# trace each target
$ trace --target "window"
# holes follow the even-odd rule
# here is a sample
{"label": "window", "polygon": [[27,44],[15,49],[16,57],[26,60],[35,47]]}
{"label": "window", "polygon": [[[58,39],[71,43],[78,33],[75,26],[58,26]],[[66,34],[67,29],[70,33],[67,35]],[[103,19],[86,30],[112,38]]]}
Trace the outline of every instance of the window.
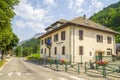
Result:
{"label": "window", "polygon": [[112,53],[112,49],[108,48],[107,49],[107,55],[111,55]]}
{"label": "window", "polygon": [[45,38],[45,44],[47,44],[47,38]]}
{"label": "window", "polygon": [[43,49],[41,49],[41,54],[43,54]]}
{"label": "window", "polygon": [[79,49],[79,55],[83,55],[83,46],[80,46]]}
{"label": "window", "polygon": [[54,53],[56,56],[57,52],[57,47],[55,47]]}
{"label": "window", "polygon": [[52,37],[50,35],[50,39],[52,42]]}
{"label": "window", "polygon": [[45,55],[46,53],[46,47],[45,49]]}
{"label": "window", "polygon": [[55,35],[54,36],[54,42],[58,41],[58,34],[57,34]]}
{"label": "window", "polygon": [[65,40],[65,31],[64,31],[62,32],[61,33],[61,40]]}
{"label": "window", "polygon": [[92,56],[92,52],[90,52],[89,55]]}
{"label": "window", "polygon": [[107,55],[111,55],[111,52],[109,51],[107,51]]}
{"label": "window", "polygon": [[83,40],[83,30],[79,30],[79,40]]}
{"label": "window", "polygon": [[107,37],[107,41],[109,45],[110,44],[112,43],[112,38],[111,37]]}
{"label": "window", "polygon": [[65,55],[65,46],[63,46],[62,49],[62,55]]}
{"label": "window", "polygon": [[43,40],[41,40],[41,45],[43,45]]}
{"label": "window", "polygon": [[102,44],[103,40],[103,36],[101,35],[97,35],[97,42],[101,42]]}

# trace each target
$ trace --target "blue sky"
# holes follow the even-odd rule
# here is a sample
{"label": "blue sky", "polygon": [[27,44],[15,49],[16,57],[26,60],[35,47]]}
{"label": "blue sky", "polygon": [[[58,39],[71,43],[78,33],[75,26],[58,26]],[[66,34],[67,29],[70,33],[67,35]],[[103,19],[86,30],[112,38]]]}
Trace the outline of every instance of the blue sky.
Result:
{"label": "blue sky", "polygon": [[92,15],[100,10],[101,10],[105,7],[106,7],[111,4],[114,3],[118,2],[120,0],[20,0],[20,1],[19,5],[15,6],[15,10],[16,15],[12,21],[12,25],[13,31],[19,38],[21,42],[22,41],[28,39],[32,37],[37,33],[40,33],[45,32],[44,29],[45,28],[49,26],[49,25],[57,20],[62,19],[71,19],[76,17],[83,16],[85,14],[87,17],[88,18]]}

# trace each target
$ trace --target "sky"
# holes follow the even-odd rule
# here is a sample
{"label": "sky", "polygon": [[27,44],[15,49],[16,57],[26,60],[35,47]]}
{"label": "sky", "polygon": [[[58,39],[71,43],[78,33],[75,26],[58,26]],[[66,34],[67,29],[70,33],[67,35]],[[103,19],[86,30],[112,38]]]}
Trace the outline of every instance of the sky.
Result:
{"label": "sky", "polygon": [[68,20],[81,16],[86,15],[87,19],[95,13],[101,10],[105,7],[106,7],[111,4],[114,3],[118,2],[120,0],[20,0],[20,3],[16,6],[14,11],[16,14],[17,15],[13,18],[12,23],[13,32],[19,37],[20,41],[23,41],[31,38],[37,33],[41,33],[46,31],[44,29],[50,25],[51,24],[60,19],[64,19]]}

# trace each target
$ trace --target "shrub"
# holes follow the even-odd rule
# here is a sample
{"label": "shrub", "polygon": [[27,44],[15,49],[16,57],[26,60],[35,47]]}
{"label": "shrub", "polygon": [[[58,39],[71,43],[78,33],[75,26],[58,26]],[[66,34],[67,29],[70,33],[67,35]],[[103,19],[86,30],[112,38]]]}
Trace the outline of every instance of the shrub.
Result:
{"label": "shrub", "polygon": [[34,54],[32,54],[26,57],[26,60],[35,59],[40,59],[40,54],[38,53]]}

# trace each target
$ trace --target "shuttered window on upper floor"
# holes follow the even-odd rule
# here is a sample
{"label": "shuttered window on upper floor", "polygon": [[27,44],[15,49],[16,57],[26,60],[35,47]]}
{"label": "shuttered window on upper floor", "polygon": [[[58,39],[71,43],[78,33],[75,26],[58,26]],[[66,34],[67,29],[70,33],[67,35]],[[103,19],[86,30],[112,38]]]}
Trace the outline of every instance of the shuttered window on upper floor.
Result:
{"label": "shuttered window on upper floor", "polygon": [[83,30],[79,30],[79,40],[83,40]]}
{"label": "shuttered window on upper floor", "polygon": [[57,42],[58,40],[58,34],[54,35],[54,42]]}
{"label": "shuttered window on upper floor", "polygon": [[64,31],[62,32],[61,33],[61,40],[65,40],[65,31]]}

